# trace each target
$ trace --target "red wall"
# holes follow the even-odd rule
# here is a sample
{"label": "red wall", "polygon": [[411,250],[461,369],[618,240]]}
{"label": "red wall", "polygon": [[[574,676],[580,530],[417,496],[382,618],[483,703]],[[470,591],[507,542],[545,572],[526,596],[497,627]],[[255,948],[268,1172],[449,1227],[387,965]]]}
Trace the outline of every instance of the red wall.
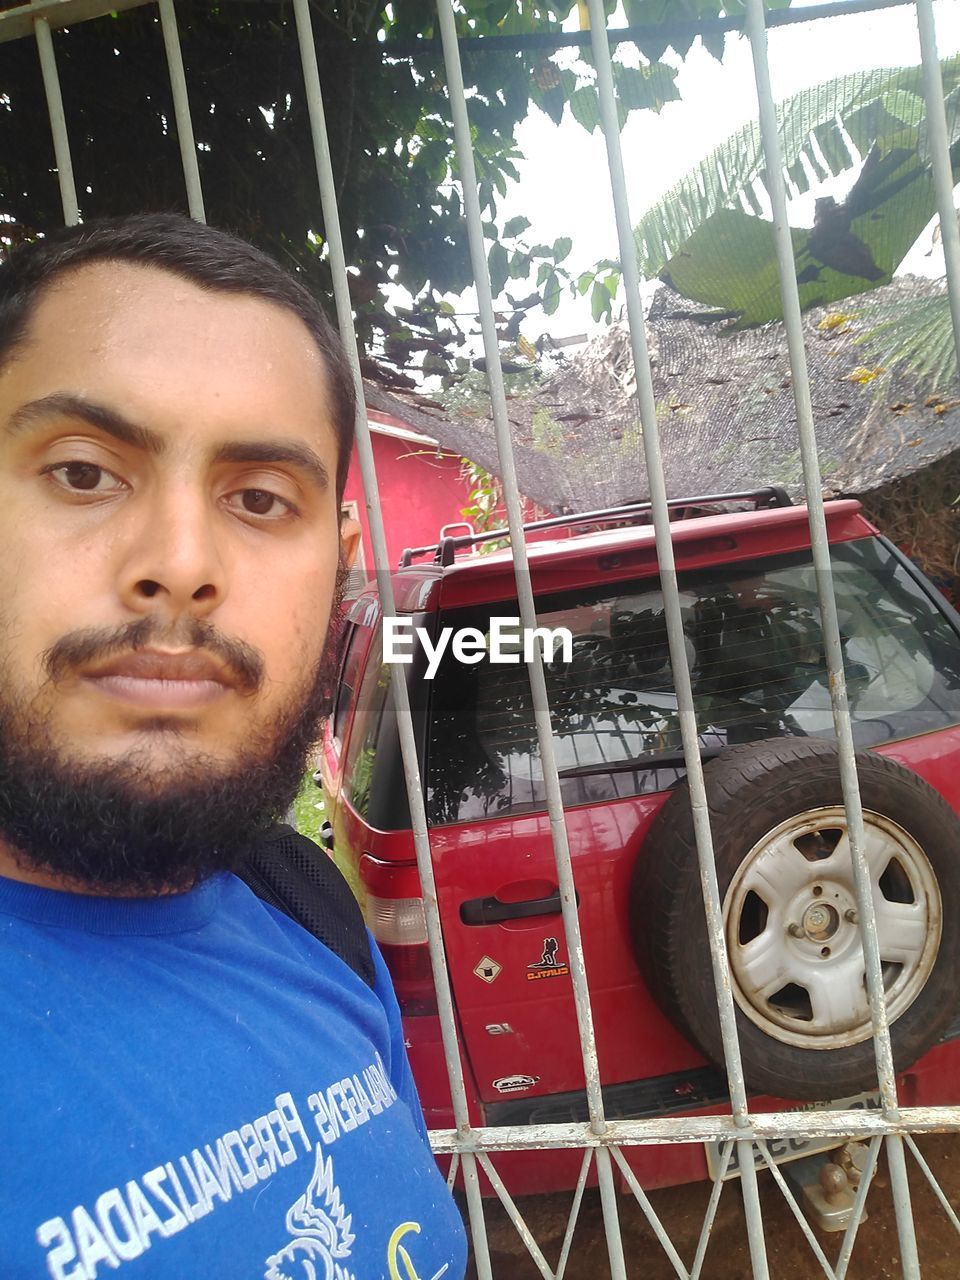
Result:
{"label": "red wall", "polygon": [[[388,552],[388,567],[397,568],[403,549],[436,544],[443,526],[464,520],[462,509],[470,505],[468,481],[461,478],[461,462],[459,457],[440,447],[421,441],[408,440],[371,431]],[[354,449],[343,501],[356,501],[363,534],[364,567],[372,576],[373,554],[359,463]],[[522,502],[524,520],[536,519],[549,513],[526,499]],[[383,415],[370,413],[371,424],[404,428],[406,424]],[[501,510],[495,524],[506,526],[506,516]],[[452,530],[462,534],[466,529]]]}
{"label": "red wall", "polygon": [[[395,568],[405,547],[436,543],[442,525],[463,519],[460,509],[470,504],[468,483],[460,479],[461,462],[442,448],[372,432],[372,440],[389,557],[389,568]],[[343,501],[357,501],[362,526],[365,563],[368,570],[372,570],[373,556],[359,464],[354,450]]]}

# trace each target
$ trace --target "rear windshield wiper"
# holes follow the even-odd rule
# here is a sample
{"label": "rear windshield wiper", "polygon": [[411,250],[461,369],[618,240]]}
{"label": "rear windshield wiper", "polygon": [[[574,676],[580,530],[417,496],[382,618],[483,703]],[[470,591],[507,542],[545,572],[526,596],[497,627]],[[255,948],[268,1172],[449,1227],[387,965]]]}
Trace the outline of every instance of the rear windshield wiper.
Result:
{"label": "rear windshield wiper", "polygon": [[[641,756],[618,761],[587,764],[559,770],[558,775],[561,779],[646,770],[660,767],[685,766],[685,759],[682,750],[674,750],[648,753]],[[714,758],[724,749],[725,744],[700,744],[700,757],[702,761]]]}

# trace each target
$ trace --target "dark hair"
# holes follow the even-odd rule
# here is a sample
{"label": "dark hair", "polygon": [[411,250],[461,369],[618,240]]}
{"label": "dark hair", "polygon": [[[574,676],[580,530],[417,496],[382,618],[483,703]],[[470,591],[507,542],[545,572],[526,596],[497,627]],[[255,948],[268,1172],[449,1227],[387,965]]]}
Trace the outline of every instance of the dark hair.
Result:
{"label": "dark hair", "polygon": [[338,502],[343,493],[353,445],[356,403],[352,373],[341,341],[315,298],[304,286],[267,255],[236,236],[177,214],[136,214],[62,229],[13,251],[0,266],[0,366],[25,335],[34,308],[45,288],[58,276],[94,262],[117,261],[157,267],[213,291],[243,294],[263,299],[286,309],[303,322],[323,357],[329,381],[332,420],[338,447],[336,487]]}

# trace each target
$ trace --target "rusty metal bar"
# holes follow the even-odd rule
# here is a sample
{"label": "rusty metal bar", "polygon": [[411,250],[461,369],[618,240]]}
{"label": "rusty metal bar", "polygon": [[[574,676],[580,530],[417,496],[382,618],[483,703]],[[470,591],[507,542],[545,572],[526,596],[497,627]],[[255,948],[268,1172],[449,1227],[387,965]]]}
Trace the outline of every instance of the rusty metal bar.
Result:
{"label": "rusty metal bar", "polygon": [[[529,632],[537,625],[511,434],[507,412],[492,295],[485,249],[478,188],[452,0],[438,0],[437,6],[469,244],[486,362],[500,472],[511,539],[518,606],[522,626]],[[528,669],[558,881],[563,925],[585,1075],[591,1132],[602,1135],[605,1125],[596,1042],[585,967],[576,898],[543,665],[539,653],[533,651]],[[597,1167],[612,1280],[626,1280],[615,1187],[608,1153],[597,1152]]]}
{"label": "rusty metal bar", "polygon": [[[308,0],[294,0],[295,18],[327,244],[329,251],[339,329],[351,364],[357,397],[356,443],[373,548],[375,572],[383,615],[396,614],[374,457],[350,299],[338,205]],[[391,681],[409,803],[432,969],[436,992],[441,1033],[458,1136],[466,1140],[471,1131],[435,882],[408,690],[404,679]],[[460,1153],[479,1280],[492,1280],[475,1156],[464,1145]]]}
{"label": "rusty metal bar", "polygon": [[916,13],[920,45],[929,147],[938,208],[950,308],[959,370],[960,366],[960,227],[954,202],[954,184],[946,119],[942,74],[938,55],[933,0],[916,0]]}
{"label": "rusty metal bar", "polygon": [[572,1122],[541,1125],[522,1125],[475,1128],[466,1139],[455,1129],[433,1130],[431,1136],[435,1152],[533,1150],[549,1147],[576,1148],[741,1140],[753,1141],[779,1138],[829,1138],[863,1140],[879,1135],[960,1132],[960,1105],[929,1107],[901,1107],[897,1120],[891,1120],[880,1110],[794,1111],[763,1113],[751,1113],[747,1130],[732,1115],[679,1116],[632,1120],[608,1120],[604,1134],[596,1135],[589,1124]]}
{"label": "rusty metal bar", "polygon": [[[735,1124],[742,1129],[749,1123],[747,1098],[740,1052],[722,914],[690,673],[686,650],[681,603],[670,526],[670,515],[661,452],[654,390],[639,287],[640,283],[620,143],[620,131],[603,0],[587,0],[591,26],[593,62],[596,69],[601,122],[606,146],[631,341],[653,525],[688,786],[690,790],[696,845],[724,1056]],[[741,1189],[744,1201],[752,1268],[756,1280],[766,1280],[768,1270],[755,1168],[752,1156],[742,1166]]]}
{"label": "rusty metal bar", "polygon": [[[768,62],[763,0],[746,0],[746,27],[753,59],[761,133],[771,205],[785,327],[798,423],[798,432],[811,539],[811,553],[817,585],[842,790],[865,963],[867,989],[879,1083],[884,1112],[891,1119],[896,1118],[898,1103],[892,1051],[889,1033],[872,889],[864,854],[864,826],[855,755],[822,494],[822,486],[807,366],[793,246],[787,211],[787,198],[777,120]],[[887,1149],[905,1280],[919,1280],[919,1268],[902,1141],[891,1136]]]}
{"label": "rusty metal bar", "polygon": [[735,1145],[731,1140],[721,1148],[720,1164],[712,1188],[691,1271],[691,1280],[700,1280],[702,1270],[709,1241],[723,1189],[726,1175]]}

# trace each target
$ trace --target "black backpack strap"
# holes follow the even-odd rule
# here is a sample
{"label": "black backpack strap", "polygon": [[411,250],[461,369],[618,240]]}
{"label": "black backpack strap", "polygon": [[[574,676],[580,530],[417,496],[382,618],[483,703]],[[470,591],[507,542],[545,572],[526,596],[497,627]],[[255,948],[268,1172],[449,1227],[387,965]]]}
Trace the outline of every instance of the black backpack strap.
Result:
{"label": "black backpack strap", "polygon": [[375,970],[368,937],[360,908],[342,873],[330,857],[311,840],[287,825],[277,824],[266,832],[258,849],[237,871],[238,876],[264,901],[294,920],[341,958],[372,988],[375,983]]}

